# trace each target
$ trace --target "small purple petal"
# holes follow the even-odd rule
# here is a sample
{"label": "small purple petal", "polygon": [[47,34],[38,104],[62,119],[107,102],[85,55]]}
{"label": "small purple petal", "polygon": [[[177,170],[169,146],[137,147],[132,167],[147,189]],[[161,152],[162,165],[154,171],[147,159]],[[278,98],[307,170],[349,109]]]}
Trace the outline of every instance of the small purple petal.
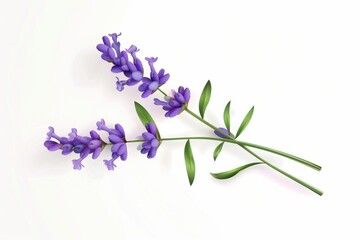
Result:
{"label": "small purple petal", "polygon": [[116,144],[112,146],[111,151],[111,152],[116,153],[118,152],[120,148],[123,143],[116,143]]}
{"label": "small purple petal", "polygon": [[147,89],[148,85],[144,83],[140,85],[138,89],[140,92],[143,92]]}
{"label": "small purple petal", "polygon": [[155,148],[159,145],[159,141],[155,138],[151,140],[151,147]]}
{"label": "small purple petal", "polygon": [[151,95],[153,91],[150,89],[146,89],[148,90],[145,90],[141,96],[143,98],[145,98]]}
{"label": "small purple petal", "polygon": [[102,41],[103,39],[103,43],[107,46],[110,47],[111,45],[109,38],[107,36],[103,36]]}
{"label": "small purple petal", "polygon": [[132,73],[132,78],[137,81],[140,81],[142,79],[143,75],[140,71],[136,71]]}
{"label": "small purple petal", "polygon": [[96,131],[92,130],[91,132],[90,130],[90,134],[91,138],[95,140],[96,139],[100,140],[100,136],[99,135]]}
{"label": "small purple petal", "polygon": [[156,154],[157,149],[155,148],[151,148],[147,156],[147,158],[150,158],[148,159],[153,158],[154,158]]}
{"label": "small purple petal", "polygon": [[115,166],[116,167],[117,167],[114,163],[114,159],[110,159],[112,160],[103,160],[104,164],[105,164],[109,171],[113,171]]}
{"label": "small purple petal", "polygon": [[54,128],[50,126],[48,127],[49,131],[47,134],[47,139],[45,140],[50,140],[53,136],[54,132]]}
{"label": "small purple petal", "polygon": [[116,83],[116,87],[119,92],[120,90],[120,92],[124,90],[124,86],[126,85],[126,81],[122,80],[123,81],[118,80]]}
{"label": "small purple petal", "polygon": [[82,168],[83,167],[84,167],[81,162],[82,162],[83,159],[81,157],[80,159],[72,160],[73,164],[73,169],[76,170],[81,170]]}
{"label": "small purple petal", "polygon": [[183,105],[174,99],[173,99],[169,101],[169,106],[173,108],[177,108],[182,106]]}
{"label": "small purple petal", "polygon": [[151,133],[151,134],[155,136],[157,131],[156,128],[155,124],[151,123],[147,123],[146,126],[147,131]]}
{"label": "small purple petal", "polygon": [[165,76],[161,77],[160,76],[159,83],[161,84],[165,84],[163,83],[167,82],[170,77],[170,74],[166,74]]}
{"label": "small purple petal", "polygon": [[190,91],[187,87],[184,91],[183,95],[185,99],[186,102],[189,102],[190,98]]}
{"label": "small purple petal", "polygon": [[109,136],[109,140],[113,143],[123,143],[123,141],[119,136],[112,134],[110,135]]}
{"label": "small purple petal", "polygon": [[154,102],[155,105],[168,106],[168,102],[165,102],[160,100],[156,98],[155,97]]}
{"label": "small purple petal", "polygon": [[127,85],[130,86],[136,85],[136,84],[140,82],[136,80],[135,80],[131,78],[127,80]]}
{"label": "small purple petal", "polygon": [[96,149],[95,150],[93,153],[92,158],[94,159],[98,158],[102,150],[102,148],[100,147]]}
{"label": "small purple petal", "polygon": [[146,84],[147,85],[151,84],[152,80],[146,77],[144,77],[143,79],[142,77],[142,82]]}
{"label": "small purple petal", "polygon": [[129,69],[132,73],[137,71],[136,67],[132,62],[128,62],[127,65]]}
{"label": "small purple petal", "polygon": [[148,86],[150,90],[151,89],[153,91],[157,89],[159,87],[159,83],[155,81],[153,82]]}
{"label": "small purple petal", "polygon": [[150,148],[142,148],[140,152],[143,154],[145,154],[149,152],[150,150]]}
{"label": "small purple petal", "polygon": [[178,103],[179,101],[180,104],[184,104],[185,103],[185,99],[183,95],[178,93],[177,92],[174,96]]}
{"label": "small purple petal", "polygon": [[108,54],[107,53],[103,53],[101,56],[101,57],[103,60],[111,62],[112,60]]}
{"label": "small purple petal", "polygon": [[128,155],[127,151],[125,151],[121,156],[120,154],[120,159],[124,161],[126,160]]}
{"label": "small purple petal", "polygon": [[142,135],[144,139],[148,141],[149,140],[153,139],[154,137],[154,135],[148,132],[144,132]]}
{"label": "small purple petal", "polygon": [[54,151],[58,150],[61,146],[59,143],[52,141],[49,140],[44,142],[44,146],[50,151]]}
{"label": "small purple petal", "polygon": [[70,144],[66,144],[62,146],[62,155],[67,155],[71,153],[72,151],[72,145]]}
{"label": "small purple petal", "polygon": [[77,130],[78,129],[72,128],[71,133],[68,134],[69,138],[68,139],[69,141],[73,141],[76,137],[77,135]]}
{"label": "small purple petal", "polygon": [[115,73],[119,73],[123,71],[122,67],[120,66],[113,66],[111,69],[112,72]]}
{"label": "small purple petal", "polygon": [[106,128],[104,119],[102,119],[96,123],[98,131],[99,130],[103,130],[103,129],[105,126]]}
{"label": "small purple petal", "polygon": [[125,50],[129,53],[133,53],[139,51],[135,45],[131,45],[129,49],[127,49]]}
{"label": "small purple petal", "polygon": [[107,53],[107,52],[109,48],[110,47],[104,44],[98,44],[96,47],[100,52]]}
{"label": "small purple petal", "polygon": [[123,154],[127,151],[126,144],[122,144],[119,149],[117,153],[118,155],[122,155]]}
{"label": "small purple petal", "polygon": [[84,150],[85,146],[86,145],[80,144],[78,146],[77,144],[74,148],[74,152],[76,153],[80,153]]}
{"label": "small purple petal", "polygon": [[174,117],[181,113],[182,108],[178,107],[180,108],[176,108],[171,110],[164,115],[167,117]]}
{"label": "small purple petal", "polygon": [[111,48],[109,48],[107,52],[109,56],[113,61],[114,59],[115,61],[116,57],[114,50]]}
{"label": "small purple petal", "polygon": [[80,154],[80,157],[84,159],[85,158],[88,156],[91,151],[90,148],[87,147],[85,148],[84,149]]}
{"label": "small purple petal", "polygon": [[123,127],[119,124],[115,124],[115,128],[118,132],[119,130],[120,135],[118,135],[122,138],[125,137],[125,133]]}
{"label": "small purple petal", "polygon": [[102,141],[95,139],[97,140],[92,140],[88,145],[89,148],[93,150],[99,148],[101,145],[102,147]]}

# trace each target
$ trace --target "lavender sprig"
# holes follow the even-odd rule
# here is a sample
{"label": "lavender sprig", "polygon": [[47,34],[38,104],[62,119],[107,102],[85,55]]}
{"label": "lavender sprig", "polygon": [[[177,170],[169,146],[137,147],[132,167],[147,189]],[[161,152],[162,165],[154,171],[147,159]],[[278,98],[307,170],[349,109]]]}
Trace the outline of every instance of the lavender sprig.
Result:
{"label": "lavender sprig", "polygon": [[216,160],[221,152],[225,143],[237,145],[259,160],[224,172],[210,174],[216,179],[227,179],[234,176],[245,169],[261,164],[266,165],[271,168],[316,193],[322,196],[322,191],[288,173],[272,164],[254,152],[250,148],[262,150],[286,157],[317,170],[322,170],[319,165],[287,153],[278,150],[255,144],[237,140],[248,125],[253,115],[254,107],[251,108],[244,118],[235,135],[231,133],[230,100],[225,107],[223,117],[225,128],[216,126],[205,119],[205,113],[210,101],[212,89],[210,80],[207,82],[201,94],[199,102],[199,116],[187,107],[190,100],[190,90],[181,86],[169,96],[161,88],[169,79],[170,75],[163,69],[157,72],[154,65],[158,58],[152,57],[145,58],[149,65],[150,71],[150,77],[145,76],[144,69],[141,61],[136,54],[139,50],[135,45],[131,45],[127,50],[120,50],[119,34],[114,33],[103,37],[103,43],[97,45],[97,49],[102,53],[101,57],[106,61],[112,63],[111,72],[124,74],[120,77],[117,76],[116,87],[118,91],[123,91],[125,86],[133,86],[141,83],[138,89],[144,99],[156,92],[164,94],[164,101],[154,98],[154,104],[162,106],[166,117],[175,117],[184,111],[213,130],[215,135],[211,136],[162,138],[158,128],[150,114],[143,106],[135,101],[135,108],[139,118],[146,129],[138,140],[126,140],[124,130],[120,124],[115,124],[114,128],[106,127],[104,119],[97,123],[98,130],[107,132],[109,142],[104,142],[96,131],[92,130],[89,136],[79,136],[76,129],[72,129],[67,137],[58,137],[51,126],[44,145],[51,151],[61,150],[64,156],[71,153],[80,154],[79,158],[73,160],[73,168],[79,170],[83,167],[82,162],[90,153],[94,159],[98,158],[103,149],[107,146],[111,146],[111,159],[102,161],[111,172],[116,166],[114,162],[119,158],[123,161],[127,159],[127,144],[140,142],[139,149],[142,154],[146,154],[148,158],[154,158],[160,145],[164,141],[180,141],[187,140],[184,151],[185,164],[190,185],[193,184],[195,176],[195,162],[191,146],[190,140],[197,140],[216,141],[221,143],[214,150],[214,160]]}

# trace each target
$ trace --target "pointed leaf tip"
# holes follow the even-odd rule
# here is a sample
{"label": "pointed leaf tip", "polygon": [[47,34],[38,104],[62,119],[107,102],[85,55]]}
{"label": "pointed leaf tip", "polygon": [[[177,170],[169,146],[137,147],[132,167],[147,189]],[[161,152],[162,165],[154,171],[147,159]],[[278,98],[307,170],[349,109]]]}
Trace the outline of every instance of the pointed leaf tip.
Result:
{"label": "pointed leaf tip", "polygon": [[204,87],[200,97],[199,104],[199,112],[202,118],[204,118],[205,111],[207,107],[210,100],[211,94],[211,83],[209,79]]}
{"label": "pointed leaf tip", "polygon": [[230,129],[230,107],[231,101],[229,101],[226,106],[224,110],[223,116],[224,122],[225,125],[229,133],[231,132]]}
{"label": "pointed leaf tip", "polygon": [[249,123],[252,117],[254,110],[254,105],[248,112],[244,119],[243,120],[236,134],[235,138],[237,138],[245,129]]}
{"label": "pointed leaf tip", "polygon": [[216,147],[214,151],[213,156],[214,161],[216,161],[217,158],[221,151],[224,144],[224,142],[221,143]]}

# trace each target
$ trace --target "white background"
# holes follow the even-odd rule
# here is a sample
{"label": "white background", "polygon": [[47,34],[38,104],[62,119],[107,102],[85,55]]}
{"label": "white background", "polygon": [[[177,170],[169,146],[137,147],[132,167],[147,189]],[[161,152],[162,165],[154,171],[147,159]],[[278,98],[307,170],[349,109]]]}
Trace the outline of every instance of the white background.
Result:
{"label": "white background", "polygon": [[[359,28],[360,18],[358,1],[228,1],[164,1],[158,0],[144,1],[46,1],[2,1],[0,5],[1,122],[0,201],[0,239],[60,239],[266,239],[359,239],[358,223],[359,215],[359,121],[360,39]],[[151,111],[159,126],[163,136],[211,135],[211,131],[185,114],[173,119],[164,119],[162,110],[152,104],[152,97],[143,101],[134,87],[120,93],[115,90],[115,74],[110,73],[110,65],[100,59],[100,55],[95,48],[104,34],[122,31],[120,40],[125,47],[135,44],[140,48],[139,57],[158,56],[157,69],[164,67],[172,76],[164,88],[168,90],[183,85],[192,90],[190,108],[196,111],[198,99],[203,86],[208,79],[212,79],[213,95],[205,117],[221,127],[223,107],[232,98],[232,124],[234,133],[251,105],[256,105],[253,119],[241,139],[286,151],[320,164],[324,169],[318,172],[284,158],[258,151],[264,158],[325,191],[321,198],[265,166],[258,166],[226,181],[213,180],[208,173],[227,170],[255,160],[237,147],[226,145],[216,163],[211,159],[216,142],[192,142],[197,172],[194,185],[189,187],[183,157],[183,142],[162,143],[156,159],[148,159],[137,152],[134,145],[129,145],[129,159],[120,163],[114,172],[108,172],[101,160],[110,158],[106,150],[98,160],[85,159],[83,171],[73,171],[71,161],[77,156],[63,156],[58,152],[48,152],[43,146],[48,125],[52,125],[59,134],[66,135],[71,127],[77,127],[81,134],[87,134],[102,117],[110,124],[121,123],[126,130],[128,140],[137,136],[144,131],[133,109],[133,100],[139,101]]]}

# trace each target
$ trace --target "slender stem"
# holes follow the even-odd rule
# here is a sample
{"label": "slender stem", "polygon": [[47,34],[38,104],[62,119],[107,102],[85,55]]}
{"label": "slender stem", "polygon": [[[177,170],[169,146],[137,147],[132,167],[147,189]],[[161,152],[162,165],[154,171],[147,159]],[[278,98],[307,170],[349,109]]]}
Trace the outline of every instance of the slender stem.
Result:
{"label": "slender stem", "polygon": [[146,140],[127,140],[126,143],[136,143],[143,142]]}
{"label": "slender stem", "polygon": [[[312,168],[318,171],[322,170],[321,169],[321,166],[301,158],[288,153],[271,148],[263,146],[256,144],[245,142],[241,142],[242,144],[243,145],[254,148],[260,149],[264,151],[271,152],[278,155],[283,156],[298,162],[302,164]],[[192,111],[187,108],[186,107],[185,111],[195,118],[216,131],[220,134],[227,139],[234,139],[234,138],[224,133],[218,129],[218,128],[196,114]],[[167,96],[160,88],[158,89],[163,95]]]}
{"label": "slender stem", "polygon": [[[323,193],[322,191],[309,184],[290,174],[286,172],[267,161],[262,158],[258,155],[247,148],[243,142],[232,139],[227,139],[208,137],[177,137],[173,138],[163,138],[159,140],[164,141],[171,141],[186,140],[190,139],[197,140],[209,140],[216,141],[227,142],[239,145],[241,147],[246,151],[271,168],[286,176],[291,179],[312,191],[321,196]],[[144,142],[146,140],[130,140],[126,142],[128,143]]]}
{"label": "slender stem", "polygon": [[[321,166],[291,154],[274,149],[259,145],[251,143],[245,142],[241,142],[241,144],[250,147],[255,148],[274,153],[275,154],[283,156],[298,162],[314,169],[319,171],[321,170]],[[234,138],[226,134],[221,131],[216,127],[190,110],[189,109],[185,109],[186,112],[203,123],[216,131],[228,139],[234,139]]]}
{"label": "slender stem", "polygon": [[213,125],[207,121],[203,119],[199,116],[187,108],[183,111],[185,111],[195,118],[197,119],[206,125],[213,129],[224,137],[228,139],[233,139],[232,137],[226,134]]}
{"label": "slender stem", "polygon": [[286,172],[272,164],[262,158],[255,153],[250,150],[246,147],[240,144],[238,145],[242,147],[242,148],[261,161],[267,165],[275,170],[291,179],[305,187],[312,191],[321,196],[323,193],[322,191],[311,185],[292,175]]}
{"label": "slender stem", "polygon": [[259,149],[279,155],[283,156],[298,162],[314,169],[320,171],[322,167],[316,164],[301,158],[281,151],[263,146],[247,142],[240,141],[242,144],[243,145],[250,147]]}
{"label": "slender stem", "polygon": [[160,92],[165,96],[167,96],[167,94],[159,88],[158,89],[159,93]]}

